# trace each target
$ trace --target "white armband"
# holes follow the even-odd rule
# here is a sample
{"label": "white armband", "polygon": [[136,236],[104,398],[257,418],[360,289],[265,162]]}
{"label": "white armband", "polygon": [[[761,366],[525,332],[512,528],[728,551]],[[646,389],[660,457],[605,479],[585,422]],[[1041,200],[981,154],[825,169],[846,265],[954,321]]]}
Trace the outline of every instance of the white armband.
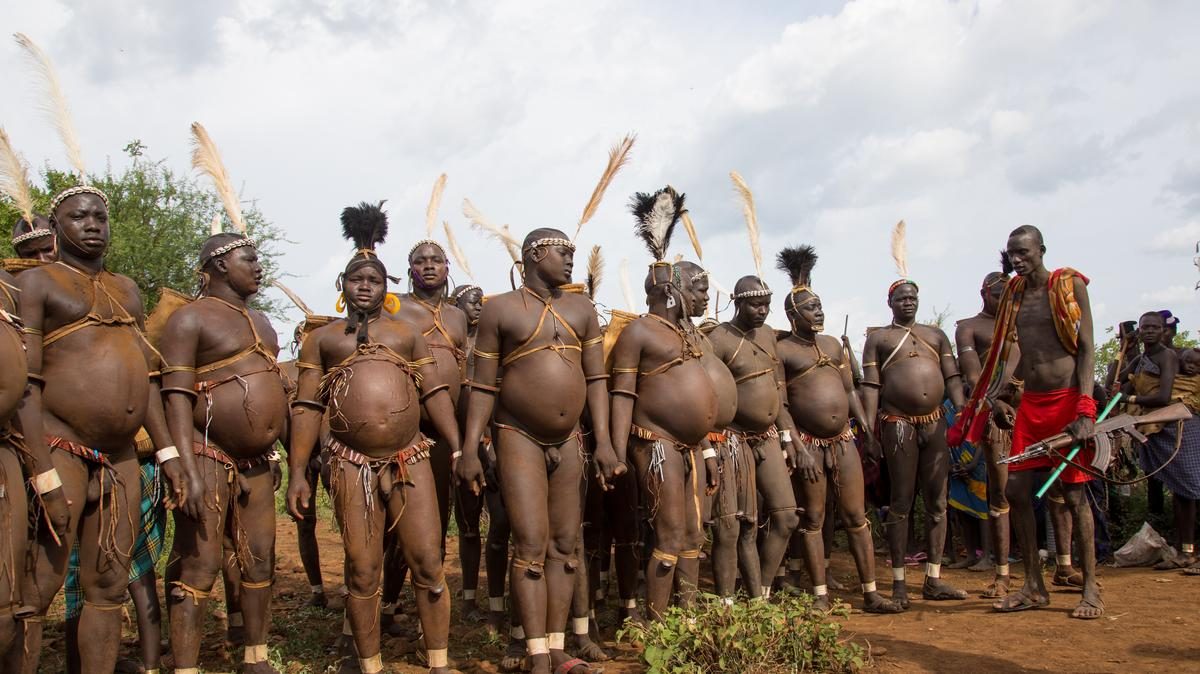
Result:
{"label": "white armband", "polygon": [[780,430],[780,436],[781,442],[788,443],[792,443],[792,438],[790,430]]}
{"label": "white armband", "polygon": [[62,486],[62,482],[56,468],[52,468],[35,476],[32,481],[34,488],[38,494],[45,494],[53,490]]}
{"label": "white armband", "polygon": [[706,460],[712,458],[716,458],[717,454],[716,450],[710,447],[709,447],[702,450],[702,458]]}
{"label": "white armband", "polygon": [[161,465],[172,459],[179,458],[180,455],[178,449],[174,446],[168,446],[159,450],[155,453],[155,457],[158,464]]}

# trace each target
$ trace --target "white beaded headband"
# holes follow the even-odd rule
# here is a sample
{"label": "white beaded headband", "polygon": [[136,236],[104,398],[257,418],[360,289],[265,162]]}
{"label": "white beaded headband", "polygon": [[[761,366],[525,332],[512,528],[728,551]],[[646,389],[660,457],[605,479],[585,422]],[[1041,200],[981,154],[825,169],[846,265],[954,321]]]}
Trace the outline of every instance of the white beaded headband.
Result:
{"label": "white beaded headband", "polygon": [[73,196],[81,194],[93,194],[101,198],[106,208],[109,203],[108,197],[104,192],[97,188],[89,185],[80,185],[63,190],[52,199],[50,206],[51,215],[63,201]]}
{"label": "white beaded headband", "polygon": [[557,237],[543,237],[535,240],[525,247],[523,251],[529,251],[540,247],[549,246],[563,246],[574,252],[576,248],[574,243],[568,239]]}
{"label": "white beaded headband", "polygon": [[15,237],[11,241],[11,245],[16,246],[27,241],[28,241],[48,236],[53,236],[53,230],[42,228],[38,228]]}
{"label": "white beaded headband", "polygon": [[238,248],[246,246],[256,247],[256,244],[253,239],[247,237],[234,240],[216,249],[209,254],[205,261],[205,263]]}

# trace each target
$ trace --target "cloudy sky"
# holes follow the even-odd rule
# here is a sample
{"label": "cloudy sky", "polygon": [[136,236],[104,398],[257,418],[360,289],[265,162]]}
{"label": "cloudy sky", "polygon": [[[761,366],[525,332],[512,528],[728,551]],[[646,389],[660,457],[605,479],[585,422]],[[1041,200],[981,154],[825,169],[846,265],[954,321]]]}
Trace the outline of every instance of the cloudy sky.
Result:
{"label": "cloudy sky", "polygon": [[[980,1],[953,3],[888,0],[853,2],[639,2],[276,0],[144,3],[131,0],[4,2],[0,25],[32,36],[57,63],[90,165],[122,161],[121,146],[136,137],[180,171],[188,168],[188,124],[200,120],[216,140],[241,191],[296,242],[284,251],[292,285],[319,311],[332,313],[333,279],[351,252],[339,235],[339,209],[362,200],[387,199],[393,232],[382,253],[395,272],[421,230],[430,189],[439,172],[449,177],[441,214],[455,226],[478,283],[490,292],[507,289],[507,257],[499,247],[468,230],[459,206],[467,196],[489,217],[522,233],[539,225],[572,229],[603,167],[608,147],[629,131],[638,135],[633,158],[580,238],[581,247],[602,243],[610,266],[600,301],[624,309],[616,268],[627,257],[637,286],[649,256],[633,238],[627,196],[670,183],[686,193],[711,270],[725,287],[754,268],[728,172],[738,170],[756,192],[767,265],[782,245],[815,244],[821,257],[814,276],[835,333],[847,314],[857,343],[865,326],[888,321],[884,290],[894,276],[888,244],[890,227],[902,217],[909,225],[910,273],[921,282],[922,318],[947,308],[955,319],[977,311],[979,284],[1012,227],[1031,222],[1046,232],[1049,266],[1071,265],[1089,275],[1097,322],[1102,325],[1168,306],[1191,328],[1200,320],[1192,256],[1200,231],[1200,52],[1200,5],[1189,2]],[[8,86],[0,100],[0,121],[31,164],[64,163],[61,148],[36,108],[17,46],[0,42],[0,69]],[[767,281],[781,291],[788,286],[783,274],[768,268]],[[681,229],[672,250],[693,256]],[[785,326],[780,293],[771,322]]]}

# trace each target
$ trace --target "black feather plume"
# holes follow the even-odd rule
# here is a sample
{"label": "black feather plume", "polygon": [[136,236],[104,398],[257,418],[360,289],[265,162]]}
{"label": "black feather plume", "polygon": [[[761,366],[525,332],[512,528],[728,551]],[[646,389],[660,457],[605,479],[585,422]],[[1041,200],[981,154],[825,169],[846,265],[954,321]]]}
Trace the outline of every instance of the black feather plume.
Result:
{"label": "black feather plume", "polygon": [[778,253],[776,263],[778,269],[788,274],[793,287],[803,286],[807,287],[811,285],[811,273],[818,258],[813,247],[808,244],[795,247],[785,248]]}
{"label": "black feather plume", "polygon": [[636,192],[631,199],[629,207],[636,219],[635,232],[643,241],[656,261],[665,260],[669,243],[676,225],[681,218],[684,208],[685,195],[676,192],[673,187],[668,186],[652,194]]}
{"label": "black feather plume", "polygon": [[378,244],[384,242],[388,232],[388,221],[386,213],[381,209],[386,201],[382,201],[377,204],[362,202],[357,206],[346,207],[341,214],[341,221],[344,238],[354,243],[356,249],[367,249],[374,250]]}
{"label": "black feather plume", "polygon": [[1013,273],[1014,269],[1008,253],[1004,250],[1000,251],[1001,270],[1006,275]]}

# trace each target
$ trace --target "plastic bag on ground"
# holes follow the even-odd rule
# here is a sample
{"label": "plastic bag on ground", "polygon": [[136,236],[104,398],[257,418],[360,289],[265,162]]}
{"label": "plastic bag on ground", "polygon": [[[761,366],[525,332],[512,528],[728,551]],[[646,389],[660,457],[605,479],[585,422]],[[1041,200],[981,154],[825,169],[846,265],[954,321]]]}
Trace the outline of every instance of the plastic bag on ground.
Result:
{"label": "plastic bag on ground", "polygon": [[1147,521],[1135,535],[1134,535],[1114,554],[1115,560],[1114,564],[1118,567],[1128,567],[1151,566],[1163,559],[1172,559],[1177,555],[1176,551]]}

